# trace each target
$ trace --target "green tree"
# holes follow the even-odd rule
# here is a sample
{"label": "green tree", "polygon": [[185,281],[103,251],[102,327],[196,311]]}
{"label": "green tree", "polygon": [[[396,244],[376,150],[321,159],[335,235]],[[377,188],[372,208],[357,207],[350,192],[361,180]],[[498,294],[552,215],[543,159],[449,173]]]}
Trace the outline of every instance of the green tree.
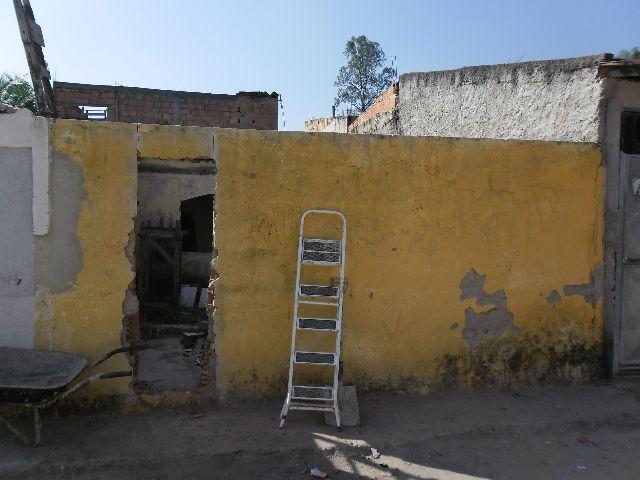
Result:
{"label": "green tree", "polygon": [[23,76],[10,74],[5,72],[0,77],[0,102],[18,108],[26,108],[37,114],[38,110],[37,102],[32,84]]}
{"label": "green tree", "polygon": [[344,104],[360,112],[364,112],[387,87],[392,83],[394,76],[394,70],[388,66],[384,66],[386,59],[384,52],[378,43],[368,40],[366,36],[362,35],[357,37],[353,37],[346,43],[344,54],[347,59],[347,64],[339,69],[337,78],[334,84],[338,89],[335,101],[335,107]]}
{"label": "green tree", "polygon": [[630,50],[626,50],[626,49],[621,50],[618,54],[619,57],[623,59],[635,61],[640,61],[640,50],[638,47],[634,47]]}

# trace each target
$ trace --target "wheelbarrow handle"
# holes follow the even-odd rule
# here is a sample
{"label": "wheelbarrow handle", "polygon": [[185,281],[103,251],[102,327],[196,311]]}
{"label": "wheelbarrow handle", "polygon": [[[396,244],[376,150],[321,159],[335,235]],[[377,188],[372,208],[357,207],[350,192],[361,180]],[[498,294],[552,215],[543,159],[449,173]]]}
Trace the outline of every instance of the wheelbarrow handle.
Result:
{"label": "wheelbarrow handle", "polygon": [[127,370],[125,371],[121,371],[107,372],[100,375],[100,379],[108,379],[133,376],[132,375],[132,371],[131,370]]}
{"label": "wheelbarrow handle", "polygon": [[120,347],[110,351],[95,361],[86,368],[86,370],[91,370],[104,362],[113,356],[120,353],[124,353],[142,350],[145,350],[149,346],[142,344],[133,346],[131,345]]}
{"label": "wheelbarrow handle", "polygon": [[125,371],[121,371],[101,373],[92,376],[70,387],[69,387],[55,395],[39,406],[41,408],[45,408],[67,397],[76,391],[89,385],[99,380],[104,379],[127,377],[133,374],[132,370]]}

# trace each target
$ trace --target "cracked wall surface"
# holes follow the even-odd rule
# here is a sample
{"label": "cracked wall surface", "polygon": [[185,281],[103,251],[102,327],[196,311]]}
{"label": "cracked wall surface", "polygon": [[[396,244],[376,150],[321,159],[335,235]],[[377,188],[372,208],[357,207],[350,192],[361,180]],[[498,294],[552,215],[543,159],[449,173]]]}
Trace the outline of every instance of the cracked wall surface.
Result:
{"label": "cracked wall surface", "polygon": [[585,283],[602,258],[602,196],[603,172],[599,147],[589,144],[353,135],[216,131],[217,192],[216,245],[219,255],[215,266],[220,275],[216,285],[216,337],[218,390],[223,398],[282,394],[285,389],[289,355],[299,220],[304,209],[337,209],[347,217],[346,275],[348,282],[344,304],[344,381],[365,389],[428,391],[446,385],[496,384],[502,386],[585,380],[597,374],[602,332],[601,301],[594,305],[579,295],[563,295],[558,303],[547,301],[551,291]]}

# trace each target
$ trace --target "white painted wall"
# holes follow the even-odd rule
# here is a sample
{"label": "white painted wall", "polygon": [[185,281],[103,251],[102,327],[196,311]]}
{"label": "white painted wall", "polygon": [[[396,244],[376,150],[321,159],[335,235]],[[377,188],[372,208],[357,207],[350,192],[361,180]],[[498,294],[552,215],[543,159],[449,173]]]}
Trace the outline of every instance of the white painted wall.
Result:
{"label": "white painted wall", "polygon": [[15,113],[5,114],[0,114],[0,147],[28,147],[32,149],[33,161],[32,179],[33,191],[33,200],[32,211],[33,231],[34,235],[46,235],[49,230],[50,215],[49,188],[49,173],[50,169],[49,148],[49,123],[46,118],[34,116],[28,109],[19,109]]}
{"label": "white painted wall", "polygon": [[0,332],[0,346],[33,347],[35,272],[35,244],[32,229],[32,149],[27,147],[0,147],[0,223]]}
{"label": "white painted wall", "polygon": [[32,348],[34,343],[36,261],[35,256],[35,235],[47,235],[50,224],[49,193],[49,148],[48,144],[49,126],[47,119],[34,116],[30,111],[22,109],[11,113],[0,113],[0,206],[0,310],[0,346]]}

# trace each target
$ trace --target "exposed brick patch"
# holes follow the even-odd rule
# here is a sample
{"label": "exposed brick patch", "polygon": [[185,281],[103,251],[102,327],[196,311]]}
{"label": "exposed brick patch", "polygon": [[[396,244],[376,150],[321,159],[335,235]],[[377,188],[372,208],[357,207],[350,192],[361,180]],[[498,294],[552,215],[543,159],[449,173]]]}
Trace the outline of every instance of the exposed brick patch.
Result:
{"label": "exposed brick patch", "polygon": [[394,83],[382,94],[377,98],[371,106],[354,121],[349,125],[348,129],[349,133],[353,133],[358,127],[360,125],[380,114],[392,111],[396,106],[398,94],[398,83]]}

